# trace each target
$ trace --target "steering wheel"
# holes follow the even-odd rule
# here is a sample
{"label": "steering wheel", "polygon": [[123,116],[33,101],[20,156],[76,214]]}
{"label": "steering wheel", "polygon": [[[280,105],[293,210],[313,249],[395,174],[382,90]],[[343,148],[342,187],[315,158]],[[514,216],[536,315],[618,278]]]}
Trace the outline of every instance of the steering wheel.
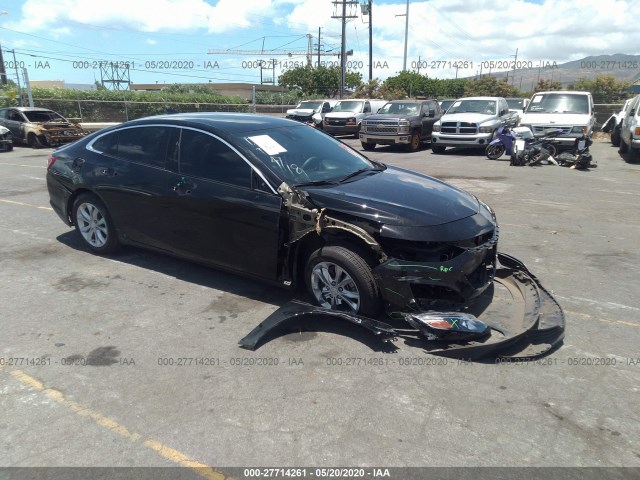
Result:
{"label": "steering wheel", "polygon": [[317,156],[313,155],[309,157],[302,163],[301,168],[304,169],[308,168],[313,162],[316,162],[320,160]]}
{"label": "steering wheel", "polygon": [[300,176],[305,175],[303,176],[307,179],[305,180],[310,180],[309,176],[306,172],[303,167],[300,167],[295,164],[290,164],[288,167],[289,171],[294,175]]}

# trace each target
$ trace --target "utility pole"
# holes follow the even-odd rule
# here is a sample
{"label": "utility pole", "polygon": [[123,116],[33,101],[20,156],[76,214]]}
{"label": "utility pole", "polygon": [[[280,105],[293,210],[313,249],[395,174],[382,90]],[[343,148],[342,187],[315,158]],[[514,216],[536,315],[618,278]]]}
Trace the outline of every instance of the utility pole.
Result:
{"label": "utility pole", "polygon": [[312,49],[313,51],[312,42],[312,36],[311,34],[307,34],[308,41],[307,58],[307,66],[312,66]]}
{"label": "utility pole", "polygon": [[320,58],[321,32],[321,27],[319,27],[318,30],[318,34],[317,53],[317,64],[316,68],[320,67],[321,63],[320,62]]}
{"label": "utility pole", "polygon": [[512,78],[512,82],[511,83],[513,87],[515,80],[515,75],[517,60],[518,54],[518,50],[517,48],[514,57],[514,62]]}
{"label": "utility pole", "polygon": [[361,5],[362,9],[362,15],[369,15],[369,81],[371,82],[373,76],[372,73],[373,69],[372,52],[372,0],[368,0],[368,3],[364,3]]}
{"label": "utility pole", "polygon": [[342,5],[342,12],[339,16],[334,13],[331,18],[337,18],[341,19],[342,26],[341,39],[341,53],[340,57],[341,61],[340,96],[341,99],[344,95],[346,68],[346,22],[347,18],[357,18],[357,15],[353,15],[350,8],[350,14],[347,16],[347,3],[350,7],[359,5],[358,4],[357,0],[333,0],[333,3],[337,11],[338,6]]}
{"label": "utility pole", "polygon": [[398,17],[401,16],[405,16],[405,35],[404,50],[403,71],[407,70],[406,66],[407,62],[407,55],[408,35],[409,13],[409,0],[407,0],[406,5],[406,13],[404,14],[399,14],[394,16]]}
{"label": "utility pole", "polygon": [[2,49],[0,45],[0,83],[3,85],[7,85],[7,77],[2,53]]}

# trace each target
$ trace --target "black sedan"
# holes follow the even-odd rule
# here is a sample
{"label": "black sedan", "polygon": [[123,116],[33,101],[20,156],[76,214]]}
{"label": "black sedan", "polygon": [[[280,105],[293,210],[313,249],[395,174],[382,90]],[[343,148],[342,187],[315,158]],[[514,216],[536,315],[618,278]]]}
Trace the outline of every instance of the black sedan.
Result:
{"label": "black sedan", "polygon": [[492,209],[471,195],[428,176],[374,162],[336,139],[309,126],[281,118],[241,114],[206,113],[159,116],[132,121],[100,131],[55,151],[49,160],[47,182],[52,207],[65,223],[73,225],[88,248],[99,254],[113,253],[120,244],[129,244],[164,252],[219,268],[255,277],[284,286],[305,285],[314,301],[321,307],[372,316],[385,309],[386,313],[427,310],[437,302],[461,304],[479,295],[492,282],[496,267],[498,227]]}

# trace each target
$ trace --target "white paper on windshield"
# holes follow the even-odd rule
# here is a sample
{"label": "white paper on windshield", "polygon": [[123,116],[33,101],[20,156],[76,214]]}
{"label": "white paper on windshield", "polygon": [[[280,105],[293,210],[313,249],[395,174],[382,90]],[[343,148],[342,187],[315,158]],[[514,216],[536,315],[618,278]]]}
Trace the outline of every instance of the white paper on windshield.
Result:
{"label": "white paper on windshield", "polygon": [[456,107],[460,106],[461,102],[459,101],[457,101],[451,106]]}
{"label": "white paper on windshield", "polygon": [[535,96],[532,101],[531,103],[537,103],[541,102],[542,98],[542,96]]}
{"label": "white paper on windshield", "polygon": [[277,142],[273,138],[268,135],[261,135],[257,136],[248,137],[249,141],[250,140],[269,155],[275,155],[286,152],[287,150]]}

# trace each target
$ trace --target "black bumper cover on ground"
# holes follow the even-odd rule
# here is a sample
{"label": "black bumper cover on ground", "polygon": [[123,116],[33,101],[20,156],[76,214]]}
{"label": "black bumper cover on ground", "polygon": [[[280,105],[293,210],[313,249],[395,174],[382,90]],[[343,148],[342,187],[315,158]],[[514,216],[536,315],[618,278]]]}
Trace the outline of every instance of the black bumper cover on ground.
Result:
{"label": "black bumper cover on ground", "polygon": [[[242,348],[254,350],[284,324],[303,319],[336,318],[364,328],[382,342],[392,343],[395,339],[402,338],[407,345],[421,348],[430,354],[473,360],[489,357],[503,357],[529,359],[543,355],[560,345],[564,337],[565,319],[561,307],[522,262],[509,255],[498,253],[499,265],[491,288],[463,310],[472,314],[489,326],[489,333],[479,338],[458,341],[428,340],[417,330],[411,328],[412,322],[405,322],[399,327],[377,320],[344,312],[332,311],[301,302],[292,301],[280,308],[261,323],[239,342]],[[411,313],[401,313],[405,317]]]}

